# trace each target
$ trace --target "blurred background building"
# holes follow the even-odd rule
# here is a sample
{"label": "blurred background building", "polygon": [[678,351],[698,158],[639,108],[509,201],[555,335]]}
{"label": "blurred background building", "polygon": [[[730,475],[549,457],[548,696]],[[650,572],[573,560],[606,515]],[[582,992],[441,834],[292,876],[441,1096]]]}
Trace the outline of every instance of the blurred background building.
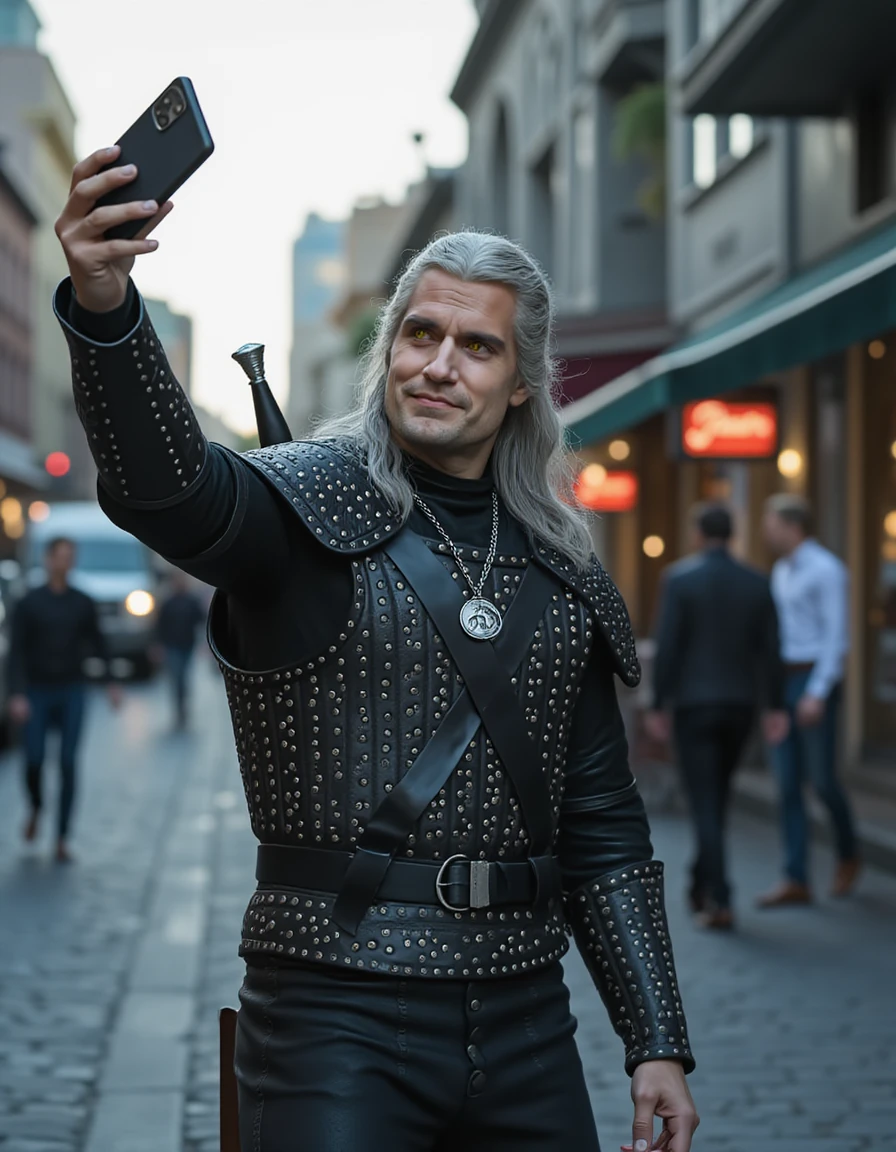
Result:
{"label": "blurred background building", "polygon": [[287,419],[294,436],[308,434],[313,418],[321,409],[324,378],[329,361],[342,359],[345,341],[331,320],[330,313],[344,285],[346,277],[345,222],[325,219],[314,212],[307,219],[302,233],[295,242],[293,252],[293,335],[290,362],[290,383]]}
{"label": "blurred background building", "polygon": [[[401,203],[361,199],[345,221],[310,214],[293,250],[293,331],[288,418],[296,436],[351,403],[376,311],[410,256],[441,230],[466,226],[506,233],[536,254],[557,287],[564,419],[584,501],[595,510],[594,544],[622,586],[640,637],[650,635],[661,569],[687,549],[687,509],[701,497],[724,497],[738,514],[737,551],[766,568],[759,518],[765,497],[783,488],[807,495],[819,511],[819,538],[847,561],[852,575],[852,649],[847,683],[847,759],[854,767],[892,759],[896,736],[896,84],[889,66],[896,8],[889,0],[631,0],[477,0],[480,23],[451,91],[469,126],[469,158],[456,172],[426,166]],[[71,178],[75,116],[50,62],[37,48],[38,20],[28,0],[0,0],[0,485],[1,552],[13,550],[29,499],[92,494],[94,474],[70,399],[67,349],[46,304],[66,267],[52,228]],[[192,325],[161,300],[148,305],[180,378],[191,386]],[[211,437],[241,447],[243,440],[205,411],[199,416]],[[65,475],[47,475],[49,454],[65,461]]]}
{"label": "blurred background building", "polygon": [[891,760],[896,744],[896,408],[893,395],[896,352],[896,94],[887,46],[896,27],[896,7],[867,0],[851,5],[753,0],[666,0],[668,312],[678,339],[665,353],[568,407],[566,425],[584,460],[612,469],[612,447],[624,441],[641,492],[635,508],[609,518],[605,547],[643,634],[649,629],[661,566],[686,549],[687,510],[697,498],[722,497],[738,514],[740,552],[766,567],[759,529],[763,500],[778,489],[800,492],[818,509],[818,537],[848,562],[852,578],[852,650],[848,675],[847,760],[853,764]]}
{"label": "blurred background building", "polygon": [[[767,568],[760,527],[763,500],[780,489],[804,493],[819,510],[819,538],[847,561],[852,575],[852,649],[848,677],[847,761],[856,769],[893,757],[896,741],[896,93],[890,62],[896,6],[884,0],[802,2],[798,0],[479,0],[480,23],[451,93],[469,122],[469,158],[457,172],[429,172],[401,206],[358,206],[339,241],[345,281],[310,320],[311,363],[294,358],[292,410],[295,424],[350,404],[356,354],[370,328],[372,310],[411,255],[442,228],[465,226],[494,230],[524,243],[553,277],[559,304],[558,351],[565,363],[562,404],[583,498],[595,511],[594,543],[623,588],[640,637],[649,638],[662,568],[687,550],[688,509],[700,498],[724,498],[737,513],[737,552]],[[297,303],[300,245],[315,259],[314,219],[297,245]]]}
{"label": "blurred background building", "polygon": [[[8,296],[26,306],[31,350],[25,381],[20,357],[1,362],[2,390],[17,409],[11,420],[19,430],[16,439],[0,457],[0,474],[4,473],[3,460],[17,458],[28,467],[28,487],[35,490],[47,483],[64,495],[87,496],[93,491],[94,471],[70,396],[70,367],[66,345],[49,305],[56,284],[67,272],[64,256],[54,232],[54,223],[68,194],[74,158],[75,114],[50,60],[36,47],[40,23],[28,0],[0,0],[0,139],[3,170],[35,219],[26,226],[31,232],[30,262],[17,261],[12,267],[7,258]],[[65,474],[50,478],[43,463],[51,453],[63,453],[69,463]]]}
{"label": "blurred background building", "polygon": [[32,233],[37,220],[29,205],[5,171],[0,149],[0,526],[0,560],[10,557],[16,546],[15,542],[24,530],[23,501],[39,492],[46,482],[46,475],[35,463],[32,442],[31,388],[33,353],[29,284],[31,279]]}

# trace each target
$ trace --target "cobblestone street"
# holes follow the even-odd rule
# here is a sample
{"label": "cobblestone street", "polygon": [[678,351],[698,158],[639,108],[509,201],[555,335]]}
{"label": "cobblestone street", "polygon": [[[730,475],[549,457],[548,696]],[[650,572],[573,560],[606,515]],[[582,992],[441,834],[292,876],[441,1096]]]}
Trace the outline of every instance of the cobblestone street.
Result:
{"label": "cobblestone street", "polygon": [[[167,702],[160,684],[131,688],[122,713],[111,714],[102,695],[93,700],[84,752],[72,867],[49,863],[49,826],[37,848],[24,848],[19,838],[24,812],[15,757],[0,763],[0,1152],[210,1152],[217,1149],[217,1007],[236,1002],[242,967],[236,954],[240,917],[253,885],[254,841],[248,829],[221,684],[204,661],[197,678],[195,732],[169,736]],[[896,996],[892,974],[896,943],[896,876],[867,872],[856,899],[838,904],[821,896],[814,908],[760,913],[751,909],[752,896],[776,879],[778,856],[775,830],[744,818],[735,823],[733,845],[740,918],[736,934],[711,937],[692,928],[681,901],[689,831],[679,816],[659,814],[654,821],[657,854],[667,861],[669,901],[679,972],[698,1063],[690,1084],[703,1120],[694,1149],[720,1152],[875,1152],[896,1148]],[[566,963],[580,1025],[579,1036],[605,1152],[611,1152],[630,1135],[631,1106],[618,1042],[577,958]],[[815,858],[818,892],[824,893],[832,864],[826,849]]]}

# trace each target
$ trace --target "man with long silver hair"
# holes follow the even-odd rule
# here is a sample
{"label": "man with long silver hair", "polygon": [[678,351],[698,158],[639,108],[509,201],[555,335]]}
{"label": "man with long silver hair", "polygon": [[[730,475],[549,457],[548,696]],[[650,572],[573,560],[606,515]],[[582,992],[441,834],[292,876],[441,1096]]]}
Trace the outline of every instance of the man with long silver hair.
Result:
{"label": "man with long silver hair", "polygon": [[106,241],[106,228],[145,217],[147,233],[169,210],[151,203],[95,208],[97,198],[134,178],[112,148],[79,163],[57,230],[72,272],[54,300],[72,356],[75,401],[99,470],[99,498],[109,517],[184,570],[216,586],[209,637],[225,678],[250,818],[258,839],[257,886],[244,918],[241,951],[246,961],[237,1038],[241,1139],[245,1152],[448,1152],[595,1152],[599,1146],[559,961],[573,933],[623,1046],[635,1104],[633,1148],[688,1152],[697,1120],[684,1075],[693,1067],[665,919],[661,863],[654,861],[644,809],[630,772],[613,674],[634,685],[640,675],[628,618],[618,593],[594,557],[583,516],[563,494],[562,437],[553,401],[552,302],[546,278],[525,251],[500,237],[465,232],[437,239],[411,262],[380,318],[357,410],[323,427],[313,441],[283,443],[238,455],[205,441],[129,277],[135,258],[156,248],[155,240]]}

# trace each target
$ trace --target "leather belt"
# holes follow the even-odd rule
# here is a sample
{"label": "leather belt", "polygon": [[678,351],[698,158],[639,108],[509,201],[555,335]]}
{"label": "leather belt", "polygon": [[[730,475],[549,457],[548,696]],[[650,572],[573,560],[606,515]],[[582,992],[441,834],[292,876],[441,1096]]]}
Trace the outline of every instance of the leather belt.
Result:
{"label": "leather belt", "polygon": [[[532,905],[561,894],[558,860],[550,856],[512,863],[476,860],[457,854],[443,861],[415,861],[398,858],[392,859],[374,899],[411,904],[440,904],[450,911],[456,912],[510,905]],[[296,888],[338,894],[354,853],[277,845],[260,845],[257,851],[256,880],[263,886]],[[545,893],[545,884],[552,890]]]}

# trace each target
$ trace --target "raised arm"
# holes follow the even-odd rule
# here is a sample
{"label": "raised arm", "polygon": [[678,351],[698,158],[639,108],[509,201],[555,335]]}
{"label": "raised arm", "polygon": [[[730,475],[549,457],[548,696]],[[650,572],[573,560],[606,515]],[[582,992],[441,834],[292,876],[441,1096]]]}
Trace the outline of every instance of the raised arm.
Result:
{"label": "raised arm", "polygon": [[[118,156],[116,148],[97,152],[74,168],[70,197],[55,227],[72,274],[58,289],[53,303],[71,353],[75,404],[98,470],[100,502],[110,519],[189,572],[222,588],[246,587],[262,575],[261,565],[278,572],[289,555],[286,531],[275,493],[237,456],[207,442],[187,398],[174,375],[129,274],[137,256],[154,250],[158,242],[145,235],[171,211],[151,202],[94,208],[99,196],[134,179],[134,168],[100,169]],[[106,240],[104,232],[117,223],[142,218],[148,223],[138,239]],[[250,521],[246,512],[251,503],[254,514]]]}

